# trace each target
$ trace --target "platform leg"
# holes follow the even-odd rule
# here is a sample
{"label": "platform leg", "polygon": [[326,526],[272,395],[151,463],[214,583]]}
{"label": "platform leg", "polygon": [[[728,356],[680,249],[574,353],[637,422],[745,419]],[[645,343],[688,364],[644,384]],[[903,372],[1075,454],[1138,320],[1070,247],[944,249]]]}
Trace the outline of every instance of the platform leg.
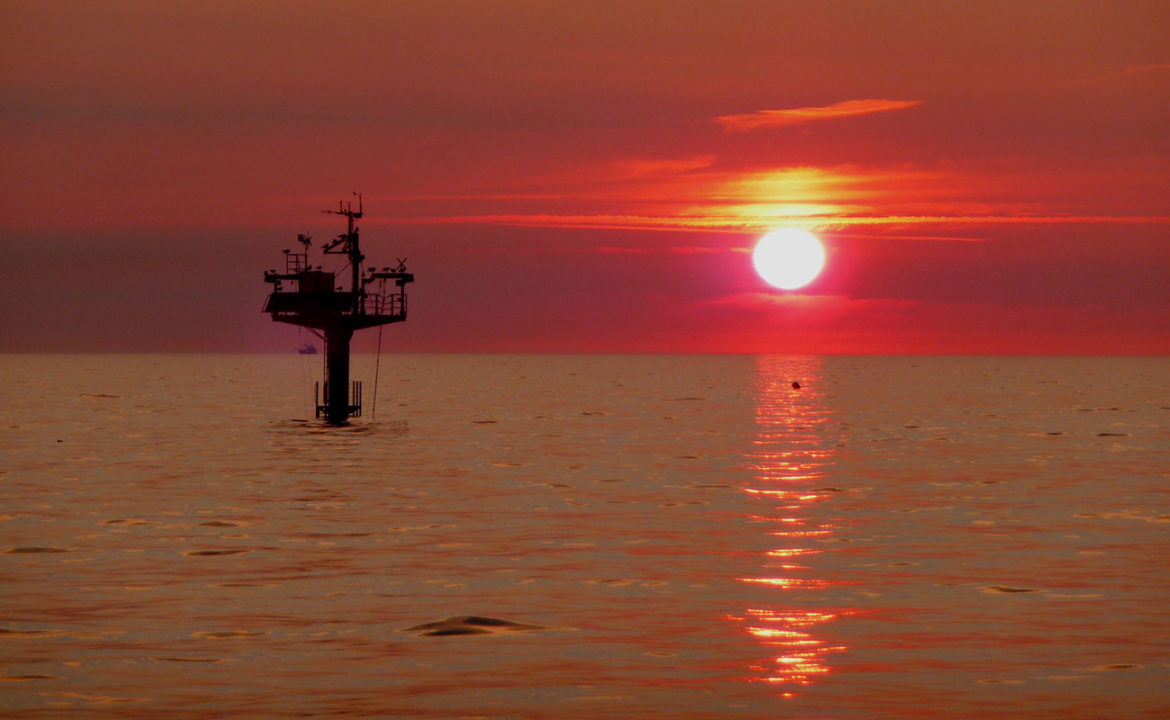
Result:
{"label": "platform leg", "polygon": [[348,423],[349,411],[349,372],[351,329],[345,328],[329,328],[326,332],[328,387],[329,387],[326,417],[329,424],[342,425]]}

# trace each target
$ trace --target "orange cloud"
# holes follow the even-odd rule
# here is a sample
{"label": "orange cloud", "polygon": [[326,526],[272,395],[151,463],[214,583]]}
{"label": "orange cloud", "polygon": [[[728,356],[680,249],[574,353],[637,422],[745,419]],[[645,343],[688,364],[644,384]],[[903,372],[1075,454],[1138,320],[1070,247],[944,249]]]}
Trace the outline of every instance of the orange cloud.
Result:
{"label": "orange cloud", "polygon": [[738,169],[721,166],[710,154],[680,157],[618,159],[574,169],[562,176],[549,176],[541,191],[509,192],[507,187],[482,194],[432,195],[420,206],[417,196],[383,196],[384,205],[402,202],[405,212],[386,211],[387,222],[407,224],[474,224],[591,229],[623,229],[739,233],[755,233],[784,224],[836,232],[867,228],[886,236],[900,228],[914,228],[915,239],[971,240],[972,228],[1011,225],[1069,224],[1168,225],[1170,217],[1149,188],[1164,186],[1170,168],[1161,164],[1130,163],[1086,174],[1027,169],[1021,161],[964,169],[913,166],[871,167],[848,165]]}
{"label": "orange cloud", "polygon": [[859,99],[840,102],[825,106],[817,106],[772,110],[762,110],[750,113],[727,115],[715,118],[714,122],[722,126],[726,132],[744,132],[764,128],[775,128],[823,120],[829,120],[874,113],[904,109],[922,104],[919,100],[908,101],[881,99]]}
{"label": "orange cloud", "polygon": [[[663,216],[611,215],[556,215],[550,214],[502,215],[478,215],[376,219],[366,222],[378,225],[430,225],[461,224],[574,229],[691,232],[758,233],[782,223],[786,226],[832,231],[859,226],[887,226],[908,227],[920,225],[974,227],[986,225],[1043,225],[1066,224],[1155,225],[1170,225],[1170,216],[862,216],[842,217],[786,215],[779,214],[765,217],[704,216],[691,218]],[[890,238],[886,239],[902,239],[979,242],[979,238],[931,235],[897,236]]]}
{"label": "orange cloud", "polygon": [[1088,85],[1108,82],[1135,75],[1139,75],[1154,72],[1163,72],[1170,71],[1170,63],[1155,63],[1143,65],[1130,65],[1119,71],[1083,78],[1067,84],[1072,85]]}

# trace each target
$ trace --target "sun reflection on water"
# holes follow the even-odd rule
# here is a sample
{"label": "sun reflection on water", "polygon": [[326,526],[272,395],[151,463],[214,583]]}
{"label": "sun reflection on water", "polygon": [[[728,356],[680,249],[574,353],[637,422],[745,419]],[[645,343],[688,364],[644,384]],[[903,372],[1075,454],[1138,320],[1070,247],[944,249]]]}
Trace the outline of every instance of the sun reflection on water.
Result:
{"label": "sun reflection on water", "polygon": [[826,408],[819,358],[761,357],[757,360],[756,415],[758,434],[749,456],[755,477],[753,485],[743,490],[758,502],[760,510],[748,516],[750,521],[767,523],[776,545],[766,552],[759,576],[736,578],[745,584],[775,588],[777,597],[765,607],[747,607],[737,619],[769,653],[767,661],[752,665],[752,680],[790,686],[782,694],[792,696],[794,687],[811,685],[831,670],[827,657],[847,648],[817,635],[818,627],[849,611],[822,607],[817,595],[835,584],[816,576],[808,561],[824,551],[818,546],[831,538],[834,528],[824,513],[811,513],[813,506],[827,502],[837,489],[824,486],[825,467],[830,464],[833,450],[826,436],[831,412]]}

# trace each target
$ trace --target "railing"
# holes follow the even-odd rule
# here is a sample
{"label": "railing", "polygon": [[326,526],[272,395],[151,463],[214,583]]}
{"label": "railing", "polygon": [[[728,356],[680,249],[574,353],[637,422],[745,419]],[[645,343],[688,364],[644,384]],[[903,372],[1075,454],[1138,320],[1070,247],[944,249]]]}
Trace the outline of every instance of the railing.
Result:
{"label": "railing", "polygon": [[307,266],[307,253],[296,253],[288,252],[286,255],[286,274],[296,274],[302,272]]}
{"label": "railing", "polygon": [[[328,415],[330,392],[330,387],[327,381],[323,385],[319,382],[315,382],[314,389],[314,398],[316,409],[315,417],[319,418],[324,415]],[[354,379],[351,383],[350,403],[347,408],[348,416],[357,417],[362,416],[362,381]]]}
{"label": "railing", "polygon": [[407,307],[405,294],[365,294],[360,311],[364,315],[387,316],[398,316],[405,317]]}

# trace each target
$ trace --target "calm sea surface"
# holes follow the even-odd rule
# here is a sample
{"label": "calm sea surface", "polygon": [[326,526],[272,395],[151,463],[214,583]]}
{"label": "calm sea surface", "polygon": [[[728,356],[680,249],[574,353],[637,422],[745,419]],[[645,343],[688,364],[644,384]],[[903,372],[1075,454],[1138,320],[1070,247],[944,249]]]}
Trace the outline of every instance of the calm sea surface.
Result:
{"label": "calm sea surface", "polygon": [[426,718],[1170,718],[1170,359],[382,355],[373,407],[374,357],[354,356],[354,376],[365,380],[365,416],[344,429],[320,426],[309,409],[319,356],[0,356],[0,715],[7,718],[411,717]]}

